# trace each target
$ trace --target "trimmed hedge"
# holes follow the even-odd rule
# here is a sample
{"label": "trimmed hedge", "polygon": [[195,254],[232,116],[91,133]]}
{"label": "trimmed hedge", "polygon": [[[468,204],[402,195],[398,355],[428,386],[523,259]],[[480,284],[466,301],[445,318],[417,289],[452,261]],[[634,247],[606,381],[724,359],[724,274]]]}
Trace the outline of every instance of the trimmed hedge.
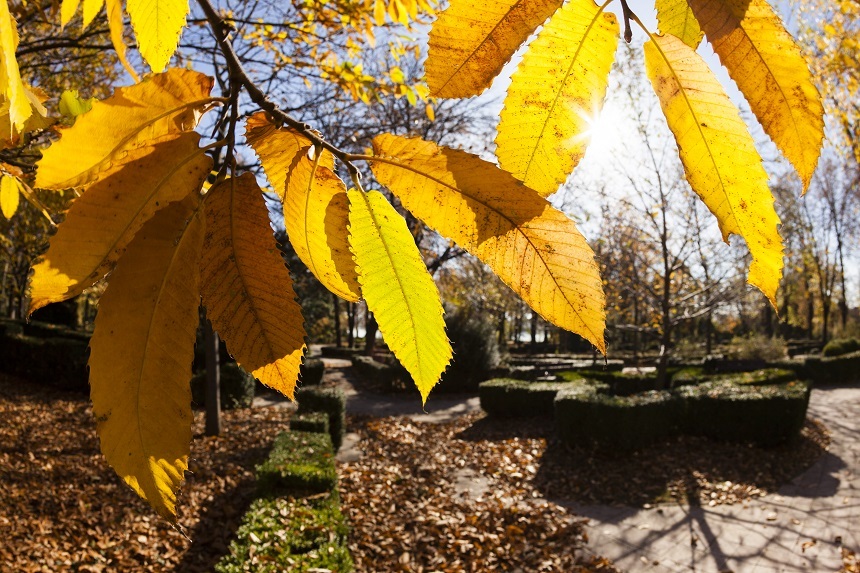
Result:
{"label": "trimmed hedge", "polygon": [[620,449],[635,449],[672,434],[677,428],[681,406],[676,396],[667,391],[649,391],[631,396],[612,396],[601,393],[593,386],[581,385],[577,387],[560,391],[554,401],[555,417],[561,439],[569,444],[593,443],[598,445]]}
{"label": "trimmed hedge", "polygon": [[328,414],[320,412],[313,413],[297,414],[290,419],[290,430],[316,433],[329,434],[329,418]]}
{"label": "trimmed hedge", "polygon": [[553,415],[553,402],[557,393],[563,389],[583,382],[530,382],[513,379],[495,379],[483,382],[479,386],[479,395],[481,407],[491,416],[500,417],[524,417]]}
{"label": "trimmed hedge", "polygon": [[[255,392],[256,381],[252,375],[247,373],[234,363],[220,365],[220,397],[221,409],[226,410],[251,407]],[[191,382],[192,398],[193,402],[201,406],[205,406],[206,370],[194,374]]]}
{"label": "trimmed hedge", "polygon": [[761,445],[775,445],[798,435],[804,423],[811,389],[807,383],[798,381],[766,385],[738,384],[736,379],[712,381],[698,386],[685,386],[676,391],[684,405],[682,424],[685,432],[728,441],[751,442]]}
{"label": "trimmed hedge", "polygon": [[852,338],[850,339],[834,339],[827,343],[822,350],[822,355],[826,357],[833,357],[845,355],[860,350],[860,342],[856,339]]}
{"label": "trimmed hedge", "polygon": [[[66,390],[89,391],[87,366],[88,344],[86,337],[55,337],[46,339],[22,335],[8,335],[0,338],[0,370],[35,382],[51,385]],[[14,326],[7,326],[7,332],[13,332],[17,330]]]}
{"label": "trimmed hedge", "polygon": [[851,385],[860,383],[860,351],[841,356],[826,358],[809,357],[805,360],[803,371],[805,377],[813,381],[815,385]]}
{"label": "trimmed hedge", "polygon": [[323,346],[320,351],[323,357],[349,359],[354,357],[363,353],[363,349],[359,348],[340,347],[332,346]]}
{"label": "trimmed hedge", "polygon": [[345,432],[346,396],[342,390],[334,388],[308,387],[310,388],[301,388],[297,391],[298,413],[302,414],[314,412],[320,412],[328,415],[329,425],[329,431],[335,452],[339,449],[342,443]]}
{"label": "trimmed hedge", "polygon": [[369,381],[378,383],[386,390],[397,390],[405,388],[408,381],[411,380],[407,371],[398,363],[390,365],[384,363],[367,356],[353,356],[352,363],[354,368],[358,374]]}
{"label": "trimmed hedge", "polygon": [[306,495],[327,492],[335,489],[337,480],[332,443],[329,435],[320,433],[291,431],[281,433],[275,440],[270,454],[266,461],[256,468],[258,492],[262,495],[272,497],[285,493]]}
{"label": "trimmed hedge", "polygon": [[314,386],[319,385],[323,377],[325,369],[325,365],[323,361],[319,359],[306,359],[300,367],[300,381],[303,386]]}
{"label": "trimmed hedge", "polygon": [[316,500],[288,498],[258,499],[252,503],[237,531],[237,539],[230,543],[230,553],[214,566],[217,573],[237,573],[241,572],[272,573],[287,571],[297,573],[329,571],[333,573],[349,573],[355,569],[347,547],[348,526],[340,509],[337,493],[332,493],[324,499]]}

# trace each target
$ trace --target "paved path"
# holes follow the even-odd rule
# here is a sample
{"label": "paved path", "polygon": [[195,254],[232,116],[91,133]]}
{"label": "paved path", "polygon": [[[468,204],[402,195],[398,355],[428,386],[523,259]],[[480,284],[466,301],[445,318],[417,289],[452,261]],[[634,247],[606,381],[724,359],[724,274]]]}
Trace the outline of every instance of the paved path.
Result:
{"label": "paved path", "polygon": [[839,543],[856,551],[860,546],[860,389],[815,389],[812,394],[810,414],[824,423],[833,432],[830,450],[813,467],[777,492],[745,505],[706,507],[661,506],[645,510],[619,507],[568,505],[577,514],[591,519],[589,527],[589,550],[610,559],[623,571],[683,572],[714,573],[731,571],[735,573],[806,572],[837,572],[842,567]]}

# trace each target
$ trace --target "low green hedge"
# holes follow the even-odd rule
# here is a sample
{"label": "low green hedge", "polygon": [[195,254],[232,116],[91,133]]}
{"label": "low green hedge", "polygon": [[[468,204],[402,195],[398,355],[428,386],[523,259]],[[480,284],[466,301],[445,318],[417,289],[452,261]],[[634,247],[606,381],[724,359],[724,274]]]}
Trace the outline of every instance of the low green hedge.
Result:
{"label": "low green hedge", "polygon": [[342,444],[345,432],[346,422],[345,418],[346,412],[346,397],[342,390],[334,388],[307,387],[297,390],[298,413],[302,414],[314,412],[321,412],[328,415],[329,423],[329,432],[336,452]]}
{"label": "low green hedge", "polygon": [[400,390],[405,388],[409,378],[408,372],[398,363],[390,365],[373,359],[372,357],[364,356],[353,356],[352,363],[355,370],[360,376],[379,385],[384,390]]}
{"label": "low green hedge", "polygon": [[325,365],[323,361],[319,359],[306,359],[301,366],[300,371],[300,381],[303,386],[314,386],[319,385],[323,377],[325,369]]}
{"label": "low green hedge", "polygon": [[582,385],[578,387],[560,391],[554,400],[555,417],[561,439],[569,444],[594,443],[601,446],[623,449],[632,449],[646,445],[658,439],[676,432],[681,406],[675,395],[667,391],[648,391],[630,396],[614,396],[601,393],[593,386]]}
{"label": "low green hedge", "polygon": [[749,372],[739,373],[720,376],[716,379],[743,386],[762,386],[787,383],[797,380],[798,376],[794,371],[788,369],[772,368],[768,368]]}
{"label": "low green hedge", "polygon": [[316,433],[329,434],[329,418],[328,414],[321,412],[312,412],[314,413],[296,414],[290,420],[290,429],[294,431],[311,432]]}
{"label": "low green hedge", "polygon": [[850,339],[834,339],[827,343],[822,350],[822,355],[826,357],[833,357],[845,355],[860,350],[860,341],[851,337]]}
{"label": "low green hedge", "polygon": [[270,454],[266,461],[256,468],[258,492],[262,495],[272,497],[286,493],[293,495],[300,493],[305,495],[325,492],[334,490],[337,483],[337,477],[334,460],[334,452],[329,434],[294,431],[281,433],[275,440]]}
{"label": "low green hedge", "polygon": [[775,445],[798,435],[804,423],[810,394],[809,385],[805,382],[797,381],[767,385],[737,384],[735,379],[708,382],[697,386],[686,386],[678,389],[677,393],[684,405],[682,424],[686,433],[730,441],[751,442],[762,445]]}
{"label": "low green hedge", "polygon": [[[246,372],[234,363],[220,365],[220,401],[222,410],[227,410],[239,408],[247,408],[252,405],[255,392],[256,381],[254,377]],[[191,386],[193,402],[201,406],[205,406],[206,390],[206,371],[204,370],[192,376]]]}
{"label": "low green hedge", "polygon": [[579,380],[575,382],[531,382],[513,379],[495,379],[482,382],[479,386],[479,397],[481,406],[490,416],[499,417],[517,417],[552,416],[554,411],[553,403],[558,392],[565,389],[581,385],[588,385],[605,391],[607,387],[594,381]]}
{"label": "low green hedge", "polygon": [[254,501],[245,515],[237,533],[237,537],[230,545],[229,554],[216,564],[215,571],[219,573],[238,573],[242,572],[271,573],[281,572],[308,573],[314,572],[349,573],[355,569],[347,547],[348,526],[339,506],[337,494],[333,493],[322,500],[285,498],[261,499]]}
{"label": "low green hedge", "polygon": [[824,358],[810,357],[805,360],[803,369],[804,377],[810,379],[816,385],[852,385],[860,383],[860,352],[854,352],[843,356]]}
{"label": "low green hedge", "polygon": [[[89,391],[87,364],[88,354],[86,338],[72,337],[63,337],[41,338],[16,334],[3,336],[0,340],[0,370],[39,383],[51,385],[66,390]],[[11,327],[7,332],[18,330]]]}

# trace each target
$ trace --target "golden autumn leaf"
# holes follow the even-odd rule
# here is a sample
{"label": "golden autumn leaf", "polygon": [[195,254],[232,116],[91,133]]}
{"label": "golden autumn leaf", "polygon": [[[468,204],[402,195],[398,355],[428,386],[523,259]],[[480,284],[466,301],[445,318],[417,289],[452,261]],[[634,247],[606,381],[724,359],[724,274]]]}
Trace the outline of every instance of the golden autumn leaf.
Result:
{"label": "golden autumn leaf", "polygon": [[211,158],[198,147],[199,135],[192,131],[176,135],[170,135],[129,151],[79,197],[72,204],[45,254],[34,267],[30,283],[31,296],[30,313],[52,302],[62,301],[75,296],[102,278],[110,271],[140,228],[161,208],[199,191],[212,163]]}
{"label": "golden autumn leaf", "polygon": [[110,97],[94,104],[91,110],[77,118],[74,126],[61,130],[61,138],[44,151],[37,173],[36,187],[60,190],[90,184],[98,178],[101,171],[107,168],[127,151],[162,136],[193,130],[196,126],[200,117],[214,102],[209,96],[213,83],[212,79],[197,72],[179,69],[172,69],[162,74],[154,75],[142,83],[119,89]]}
{"label": "golden autumn leaf", "polygon": [[190,383],[194,344],[199,318],[200,279],[199,262],[204,233],[203,216],[193,208],[198,198],[189,198],[160,210],[137,234],[110,279],[108,288],[100,300],[89,360],[91,396],[103,454],[120,477],[166,519],[175,520],[176,493],[184,478],[190,448],[192,419]]}
{"label": "golden autumn leaf", "polygon": [[687,179],[694,190],[717,218],[725,241],[732,234],[738,234],[745,240],[753,259],[750,268],[748,280],[765,294],[774,306],[783,264],[783,245],[777,229],[779,222],[774,206],[774,200],[768,186],[768,178],[751,136],[736,108],[702,58],[691,48],[674,36],[654,36],[644,47],[647,74],[656,92],[668,124],[676,139]]}
{"label": "golden autumn leaf", "polygon": [[264,384],[279,391],[292,399],[305,348],[303,320],[300,305],[296,302],[291,279],[272,232],[264,199],[253,174],[247,173],[240,177],[228,179],[217,184],[208,191],[205,202],[207,229],[202,263],[203,303],[213,327],[225,341],[228,349],[239,365]]}
{"label": "golden autumn leaf", "polygon": [[183,28],[186,24],[186,17],[189,11],[188,0],[127,0],[127,8],[139,47],[142,56],[154,72],[162,72],[167,66],[178,45],[180,35]]}
{"label": "golden autumn leaf", "polygon": [[824,135],[823,105],[800,49],[766,0],[689,0],[690,5],[714,50],[745,97],[764,130],[797,171],[803,183],[804,192],[808,188],[820,154]]}
{"label": "golden autumn leaf", "polygon": [[426,267],[405,221],[379,192],[349,190],[349,243],[354,256],[359,279],[368,308],[373,312],[386,343],[396,357],[412,376],[424,402],[450,361],[452,350],[446,335],[442,306],[436,286]]}
{"label": "golden autumn leaf", "polygon": [[384,134],[373,140],[375,158],[370,165],[377,179],[397,195],[404,207],[428,225],[483,261],[536,312],[549,322],[581,335],[604,353],[605,303],[601,280],[593,252],[572,221],[553,207],[535,191],[527,187],[508,173],[472,154],[442,147],[430,142]]}
{"label": "golden autumn leaf", "polygon": [[618,42],[619,28],[615,15],[604,11],[591,0],[571,0],[554,15],[531,44],[513,76],[501,115],[496,142],[496,153],[501,167],[543,196],[553,194],[567,178],[584,155],[589,139],[587,132],[602,107],[609,76]]}
{"label": "golden autumn leaf", "polygon": [[489,86],[494,78],[523,42],[551,15],[563,4],[562,0],[453,0],[434,22],[429,35],[427,60],[425,65],[427,82],[432,96],[455,98],[477,95]]}
{"label": "golden autumn leaf", "polygon": [[8,121],[0,122],[4,130],[0,134],[0,140],[13,140],[16,133],[24,128],[25,123],[32,113],[31,103],[27,95],[27,90],[21,78],[16,58],[16,52],[19,41],[16,21],[10,13],[6,1],[1,1],[0,6],[0,114],[8,117]]}
{"label": "golden autumn leaf", "polygon": [[697,48],[703,39],[703,33],[687,0],[655,0],[657,15],[658,27],[661,34],[670,34],[677,37],[693,49]]}
{"label": "golden autumn leaf", "polygon": [[18,207],[20,198],[19,193],[19,187],[17,181],[14,177],[0,174],[0,212],[8,219],[14,215]]}
{"label": "golden autumn leaf", "polygon": [[303,152],[288,172],[283,206],[284,222],[288,237],[298,257],[327,289],[345,300],[356,302],[360,297],[360,288],[348,242],[346,229],[349,213],[349,205],[345,185],[326,163],[333,166],[333,158],[329,152],[324,152],[313,159]]}
{"label": "golden autumn leaf", "polygon": [[[124,28],[122,6],[122,0],[83,0],[83,28],[87,28],[104,5],[107,7],[107,17],[111,40],[119,60],[135,81],[139,79],[137,74],[127,59],[127,49],[123,37]],[[65,27],[73,18],[82,0],[62,0],[60,10],[61,26]]]}
{"label": "golden autumn leaf", "polygon": [[248,118],[245,125],[247,142],[252,147],[259,158],[268,180],[275,192],[283,201],[285,192],[287,173],[293,165],[300,157],[300,152],[305,151],[312,145],[309,140],[294,130],[287,128],[279,128],[270,121],[264,112],[258,112]]}

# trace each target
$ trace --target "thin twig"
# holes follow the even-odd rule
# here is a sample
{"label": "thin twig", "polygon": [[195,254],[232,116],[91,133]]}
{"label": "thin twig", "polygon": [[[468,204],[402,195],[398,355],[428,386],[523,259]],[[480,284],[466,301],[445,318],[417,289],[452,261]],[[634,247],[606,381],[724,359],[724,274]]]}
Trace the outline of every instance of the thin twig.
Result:
{"label": "thin twig", "polygon": [[629,44],[632,40],[632,30],[630,22],[632,18],[638,21],[638,20],[628,5],[627,0],[621,0],[625,29],[624,34],[624,38],[625,42]]}

